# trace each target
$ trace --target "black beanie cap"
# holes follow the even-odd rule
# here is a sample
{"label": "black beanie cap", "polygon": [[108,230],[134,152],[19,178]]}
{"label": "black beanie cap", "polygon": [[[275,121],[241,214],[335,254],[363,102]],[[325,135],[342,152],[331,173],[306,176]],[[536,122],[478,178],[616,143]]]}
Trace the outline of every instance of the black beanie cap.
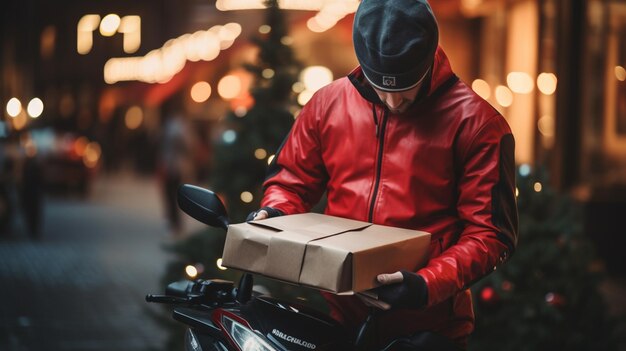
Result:
{"label": "black beanie cap", "polygon": [[376,89],[392,92],[409,90],[414,87],[425,78],[433,62],[438,43],[438,26],[431,8],[426,0],[362,0],[354,17],[353,30],[353,42],[356,55],[366,78]]}

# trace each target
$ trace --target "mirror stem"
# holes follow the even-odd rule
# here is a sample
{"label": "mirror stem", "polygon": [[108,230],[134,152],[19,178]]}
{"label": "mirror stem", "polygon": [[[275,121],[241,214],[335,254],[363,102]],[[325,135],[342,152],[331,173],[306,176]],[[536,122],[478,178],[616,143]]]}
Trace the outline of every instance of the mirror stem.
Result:
{"label": "mirror stem", "polygon": [[249,273],[244,273],[239,282],[235,299],[240,303],[243,304],[247,303],[251,298],[252,294],[253,282],[253,276]]}

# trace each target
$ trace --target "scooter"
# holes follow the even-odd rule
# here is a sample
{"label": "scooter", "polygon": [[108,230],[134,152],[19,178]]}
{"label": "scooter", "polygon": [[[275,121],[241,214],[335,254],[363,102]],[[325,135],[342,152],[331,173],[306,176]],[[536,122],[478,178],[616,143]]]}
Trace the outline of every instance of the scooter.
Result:
{"label": "scooter", "polygon": [[[457,347],[444,337],[428,332],[421,332],[410,337],[396,339],[381,348],[375,339],[376,317],[380,311],[374,307],[352,340],[351,334],[332,318],[312,308],[263,295],[253,290],[253,276],[247,272],[241,278],[236,288],[233,282],[218,279],[174,282],[167,286],[165,295],[146,295],[146,301],[174,305],[173,318],[189,327],[185,334],[185,350],[190,351],[308,351],[312,350],[325,351],[353,350],[358,351],[442,350],[459,351]],[[195,219],[210,226],[219,227],[227,230],[229,222],[225,207],[216,194],[209,190],[191,185],[182,185],[178,192],[179,207],[186,213]]]}

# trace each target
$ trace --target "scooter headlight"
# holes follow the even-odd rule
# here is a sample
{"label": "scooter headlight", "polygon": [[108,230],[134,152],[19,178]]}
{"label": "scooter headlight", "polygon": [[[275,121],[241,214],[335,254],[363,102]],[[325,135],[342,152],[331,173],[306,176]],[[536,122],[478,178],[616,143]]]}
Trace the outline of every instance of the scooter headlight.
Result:
{"label": "scooter headlight", "polygon": [[184,341],[185,347],[185,351],[202,351],[202,349],[199,342],[197,338],[191,329],[187,329],[186,333],[185,334],[185,343]]}
{"label": "scooter headlight", "polygon": [[222,323],[228,333],[242,351],[278,351],[272,347],[254,332],[243,325],[223,315],[222,319]]}

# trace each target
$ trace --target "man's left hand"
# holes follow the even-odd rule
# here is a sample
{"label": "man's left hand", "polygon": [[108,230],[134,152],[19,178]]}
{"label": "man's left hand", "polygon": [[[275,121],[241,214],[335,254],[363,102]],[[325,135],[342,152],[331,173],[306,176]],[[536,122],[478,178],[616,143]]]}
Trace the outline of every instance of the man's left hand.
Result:
{"label": "man's left hand", "polygon": [[[400,271],[395,273],[385,274],[381,274],[377,276],[378,282],[384,285],[371,290],[378,296],[378,300],[388,304],[392,309],[397,308],[411,308],[415,309],[420,308],[426,305],[428,300],[428,290],[425,280],[418,274],[406,271]],[[361,299],[368,305],[366,297]]]}

